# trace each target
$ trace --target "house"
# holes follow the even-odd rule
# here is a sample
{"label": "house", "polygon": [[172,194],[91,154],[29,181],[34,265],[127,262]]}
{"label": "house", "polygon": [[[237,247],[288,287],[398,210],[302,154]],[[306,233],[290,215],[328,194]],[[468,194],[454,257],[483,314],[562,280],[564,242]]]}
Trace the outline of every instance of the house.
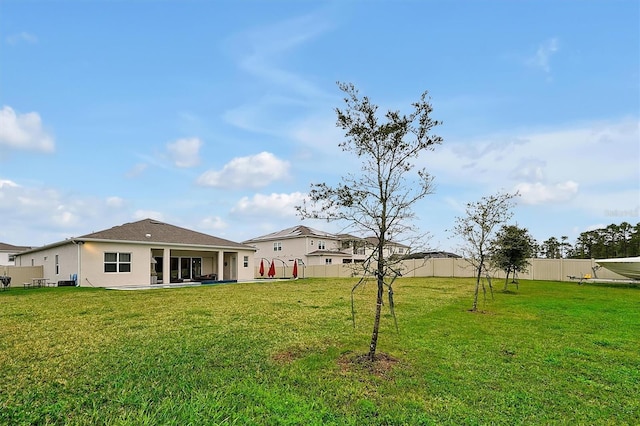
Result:
{"label": "house", "polygon": [[72,277],[77,278],[76,285],[85,286],[108,287],[138,286],[174,282],[197,281],[235,281],[250,280],[254,278],[254,248],[235,242],[150,219],[145,219],[28,250],[16,255],[16,266],[43,266],[44,278],[54,282],[67,281]]}
{"label": "house", "polygon": [[[247,240],[242,243],[256,248],[255,257],[256,264],[263,260],[271,261],[276,260],[284,265],[292,266],[295,259],[300,263],[309,266],[364,262],[369,256],[375,246],[372,242],[378,243],[376,238],[361,238],[348,234],[334,234],[299,225],[276,232]],[[387,247],[390,252],[407,252],[410,247],[395,243],[389,243]]]}
{"label": "house", "polygon": [[9,244],[0,242],[0,266],[13,266],[15,263],[15,255],[23,251],[30,249],[32,247],[20,246],[16,246]]}
{"label": "house", "polygon": [[[399,243],[391,241],[387,241],[383,249],[385,257],[399,256],[402,257],[410,252],[410,247],[406,245]],[[366,237],[365,239],[368,247],[377,247],[379,240],[377,237]]]}

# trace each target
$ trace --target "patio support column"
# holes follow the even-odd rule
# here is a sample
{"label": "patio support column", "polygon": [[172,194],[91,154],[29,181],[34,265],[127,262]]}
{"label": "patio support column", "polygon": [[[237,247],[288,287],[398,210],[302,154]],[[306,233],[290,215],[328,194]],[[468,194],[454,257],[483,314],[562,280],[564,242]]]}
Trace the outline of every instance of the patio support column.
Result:
{"label": "patio support column", "polygon": [[170,283],[171,276],[170,275],[171,271],[170,270],[170,249],[164,247],[163,252],[163,268],[162,266],[163,274],[163,284],[167,284]]}
{"label": "patio support column", "polygon": [[218,267],[217,280],[221,280],[225,279],[224,274],[224,251],[218,251]]}

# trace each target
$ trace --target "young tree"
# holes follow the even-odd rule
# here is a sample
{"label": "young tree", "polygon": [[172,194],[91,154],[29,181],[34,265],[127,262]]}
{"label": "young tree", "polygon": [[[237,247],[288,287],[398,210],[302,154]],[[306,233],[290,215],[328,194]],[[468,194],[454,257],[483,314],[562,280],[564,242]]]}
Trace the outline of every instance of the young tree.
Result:
{"label": "young tree", "polygon": [[[492,244],[497,228],[512,217],[513,198],[519,194],[505,193],[482,197],[479,201],[467,203],[464,216],[455,218],[455,223],[452,233],[463,240],[462,253],[466,260],[474,267],[476,279],[472,311],[477,311],[478,295],[483,274],[488,276],[488,262],[489,248]],[[483,283],[483,292],[487,292]]]}
{"label": "young tree", "polygon": [[315,218],[344,221],[360,232],[376,235],[376,245],[371,260],[376,266],[377,296],[374,322],[368,355],[369,360],[374,361],[376,352],[385,283],[385,278],[395,273],[390,260],[385,255],[385,247],[388,241],[415,230],[410,223],[414,216],[412,205],[433,191],[432,176],[424,169],[411,173],[414,168],[414,160],[421,154],[442,142],[442,138],[431,134],[432,129],[441,123],[431,118],[432,108],[427,92],[423,93],[419,101],[412,104],[414,110],[408,115],[402,115],[397,111],[389,111],[381,118],[377,112],[378,107],[370,102],[368,97],[361,97],[352,83],[338,83],[339,87],[345,94],[345,109],[336,108],[337,126],[345,131],[345,141],[339,144],[343,151],[355,154],[361,161],[361,174],[346,173],[340,183],[334,186],[324,183],[312,184],[308,202],[296,208],[303,218]]}
{"label": "young tree", "polygon": [[506,272],[504,290],[506,291],[508,287],[509,274],[513,273],[513,279],[515,282],[517,272],[526,272],[529,263],[528,259],[533,256],[534,245],[534,241],[526,228],[520,228],[515,225],[503,225],[496,237],[490,249],[491,264],[496,267]]}

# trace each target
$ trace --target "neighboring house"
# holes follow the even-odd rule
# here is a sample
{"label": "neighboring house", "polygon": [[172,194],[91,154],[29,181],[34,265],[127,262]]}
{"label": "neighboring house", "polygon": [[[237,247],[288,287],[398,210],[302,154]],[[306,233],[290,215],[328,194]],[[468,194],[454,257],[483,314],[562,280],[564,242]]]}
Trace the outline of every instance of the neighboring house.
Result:
{"label": "neighboring house", "polygon": [[[387,241],[383,249],[385,257],[398,256],[402,257],[410,252],[410,247],[406,245],[399,243],[391,241]],[[368,247],[375,247],[378,245],[379,239],[376,237],[369,237],[365,238]]]}
{"label": "neighboring house", "polygon": [[[375,245],[370,242],[377,239],[361,238],[348,234],[334,234],[299,225],[242,242],[256,248],[255,257],[256,265],[262,260],[272,262],[275,258],[279,261],[276,266],[281,266],[280,263],[292,267],[294,259],[308,266],[364,262],[371,253]],[[395,243],[390,243],[387,248],[392,253],[407,252],[410,247]]]}
{"label": "neighboring house", "polygon": [[54,282],[68,280],[75,275],[79,286],[111,287],[145,285],[174,282],[210,280],[225,281],[235,281],[250,280],[254,278],[254,249],[246,245],[150,219],[145,219],[25,251],[16,256],[16,266],[43,266],[44,278]]}
{"label": "neighboring house", "polygon": [[15,265],[15,258],[16,254],[22,252],[31,248],[32,247],[20,246],[15,246],[8,244],[0,242],[0,266],[11,266]]}

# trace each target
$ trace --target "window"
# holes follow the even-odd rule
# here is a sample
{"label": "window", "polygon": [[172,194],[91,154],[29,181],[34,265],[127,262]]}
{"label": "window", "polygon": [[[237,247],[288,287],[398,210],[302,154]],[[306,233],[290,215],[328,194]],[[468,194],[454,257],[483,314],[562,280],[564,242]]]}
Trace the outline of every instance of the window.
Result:
{"label": "window", "polygon": [[281,251],[282,249],[282,243],[280,242],[274,242],[273,245],[273,250],[276,251]]}
{"label": "window", "polygon": [[55,257],[55,275],[59,275],[59,255],[56,254]]}
{"label": "window", "polygon": [[398,253],[400,254],[404,254],[404,248],[398,248]]}
{"label": "window", "polygon": [[246,269],[249,265],[249,256],[244,256],[243,265]]}
{"label": "window", "polygon": [[324,250],[325,248],[325,242],[321,240],[319,240],[317,246],[319,250]]}
{"label": "window", "polygon": [[104,255],[104,273],[131,272],[131,253],[106,252]]}
{"label": "window", "polygon": [[332,264],[332,259],[330,258],[326,258],[325,260],[325,264],[328,265]]}

